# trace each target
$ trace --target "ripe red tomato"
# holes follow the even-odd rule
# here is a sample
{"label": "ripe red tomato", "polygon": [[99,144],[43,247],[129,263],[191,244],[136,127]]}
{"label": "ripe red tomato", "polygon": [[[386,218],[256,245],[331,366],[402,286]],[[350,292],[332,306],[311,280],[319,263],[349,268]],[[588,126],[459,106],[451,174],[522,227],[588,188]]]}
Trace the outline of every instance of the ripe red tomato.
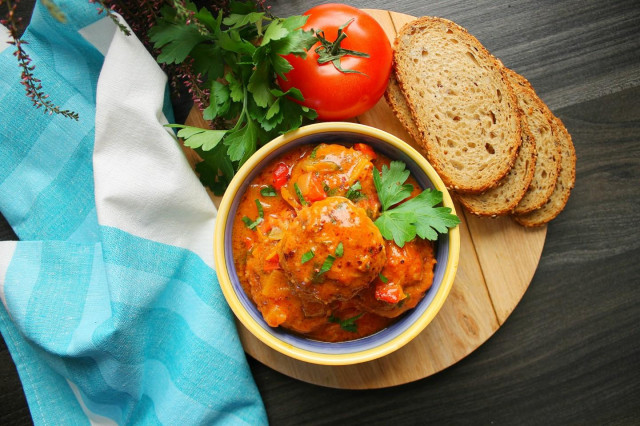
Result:
{"label": "ripe red tomato", "polygon": [[340,66],[345,70],[359,71],[359,73],[347,73],[339,71],[331,61],[319,65],[316,49],[322,44],[319,42],[310,48],[305,59],[292,55],[285,56],[294,68],[285,75],[286,79],[278,78],[279,85],[285,91],[292,87],[299,89],[304,97],[302,104],[316,110],[320,120],[327,121],[348,119],[364,113],[375,105],[384,93],[387,86],[392,64],[392,50],[388,39],[383,29],[371,16],[359,9],[341,4],[326,4],[311,8],[304,14],[310,16],[302,29],[308,30],[323,31],[326,39],[331,42],[337,40],[339,28],[353,19],[343,30],[347,36],[339,45],[344,49],[367,53],[370,57],[360,57],[347,54],[340,59]]}

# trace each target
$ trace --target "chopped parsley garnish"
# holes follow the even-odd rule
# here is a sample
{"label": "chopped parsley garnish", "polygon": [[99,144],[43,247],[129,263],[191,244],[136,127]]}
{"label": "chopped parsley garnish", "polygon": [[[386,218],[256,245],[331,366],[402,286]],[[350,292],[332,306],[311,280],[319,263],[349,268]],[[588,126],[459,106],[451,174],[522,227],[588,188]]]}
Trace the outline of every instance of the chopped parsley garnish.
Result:
{"label": "chopped parsley garnish", "polygon": [[331,188],[325,181],[323,184],[323,188],[327,196],[332,196],[336,195],[337,191],[337,188]]}
{"label": "chopped parsley garnish", "polygon": [[368,197],[363,193],[361,191],[362,187],[360,181],[356,181],[347,191],[345,195],[346,198],[350,199],[354,203],[362,199],[366,199]]}
{"label": "chopped parsley garnish", "polygon": [[328,255],[317,274],[319,275],[324,274],[330,270],[336,258],[332,255]]}
{"label": "chopped parsley garnish", "polygon": [[379,278],[381,282],[385,284],[389,281],[387,277],[386,277],[381,273],[379,273]]}
{"label": "chopped parsley garnish", "polygon": [[310,250],[302,255],[301,260],[301,264],[303,264],[307,262],[312,259],[315,255],[314,255],[313,251]]}
{"label": "chopped parsley garnish", "polygon": [[242,220],[249,229],[255,229],[259,224],[263,222],[264,218],[264,212],[263,207],[259,200],[255,198],[255,202],[258,210],[258,216],[255,221],[253,221],[245,215],[242,219]]}
{"label": "chopped parsley garnish", "polygon": [[311,160],[316,158],[317,151],[320,146],[321,145],[317,145],[312,151],[310,155]]}
{"label": "chopped parsley garnish", "polygon": [[353,317],[342,320],[332,315],[328,319],[329,322],[339,324],[342,329],[349,332],[357,333],[357,325],[355,322],[364,315],[364,311],[358,315]]}
{"label": "chopped parsley garnish", "polygon": [[330,270],[333,264],[336,259],[337,258],[332,255],[328,255],[327,257],[320,268],[315,274],[313,278],[313,282],[319,282],[323,275],[324,274]]}
{"label": "chopped parsley garnish", "polygon": [[382,205],[382,210],[385,211],[394,205],[402,201],[410,196],[414,186],[405,183],[410,174],[409,170],[405,170],[405,163],[398,161],[393,161],[388,168],[383,164],[381,174],[374,167],[373,174],[374,184],[378,193],[379,199]]}
{"label": "chopped parsley garnish", "polygon": [[260,190],[260,194],[265,197],[273,197],[277,196],[277,193],[275,189],[272,185],[267,185],[269,186],[264,187]]}
{"label": "chopped parsley garnish", "polygon": [[411,241],[417,236],[423,239],[437,240],[439,233],[447,233],[449,228],[457,226],[460,222],[459,218],[451,213],[451,209],[447,207],[434,207],[443,200],[442,192],[430,189],[423,190],[419,195],[391,209],[391,207],[407,199],[413,190],[413,186],[405,183],[410,173],[403,162],[393,160],[388,168],[383,165],[381,175],[375,168],[373,172],[374,183],[382,206],[383,212],[374,223],[378,228],[385,239],[394,241],[399,247],[403,247],[406,242]]}
{"label": "chopped parsley garnish", "polygon": [[336,248],[335,253],[336,257],[342,257],[344,253],[344,249],[342,241],[341,243],[340,241],[338,245]]}
{"label": "chopped parsley garnish", "polygon": [[305,199],[297,183],[294,183],[294,189],[297,196],[301,204],[301,205],[305,206],[309,204],[308,203]]}

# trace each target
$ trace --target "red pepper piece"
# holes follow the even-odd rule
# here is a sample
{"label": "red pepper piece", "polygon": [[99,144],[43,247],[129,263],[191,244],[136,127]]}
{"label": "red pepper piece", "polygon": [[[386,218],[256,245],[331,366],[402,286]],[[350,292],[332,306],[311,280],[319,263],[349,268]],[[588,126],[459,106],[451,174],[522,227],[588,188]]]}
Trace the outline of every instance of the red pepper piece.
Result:
{"label": "red pepper piece", "polygon": [[405,297],[402,287],[398,284],[391,282],[385,283],[378,281],[375,287],[375,299],[383,301],[392,304],[396,304]]}
{"label": "red pepper piece", "polygon": [[280,162],[276,167],[273,172],[273,185],[276,190],[278,190],[287,183],[290,177],[289,168],[284,162]]}

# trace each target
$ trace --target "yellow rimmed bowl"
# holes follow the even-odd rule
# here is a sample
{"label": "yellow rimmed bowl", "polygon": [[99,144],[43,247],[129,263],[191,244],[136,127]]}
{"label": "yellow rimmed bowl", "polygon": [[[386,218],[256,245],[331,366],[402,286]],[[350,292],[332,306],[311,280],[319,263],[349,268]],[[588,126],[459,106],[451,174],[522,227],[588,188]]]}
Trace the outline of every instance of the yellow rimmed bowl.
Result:
{"label": "yellow rimmed bowl", "polygon": [[435,254],[437,262],[435,267],[433,284],[417,306],[404,314],[390,326],[375,334],[352,341],[334,343],[315,341],[290,332],[280,327],[276,328],[269,327],[250,298],[244,291],[238,279],[233,259],[232,241],[232,225],[239,203],[249,184],[265,166],[284,153],[301,145],[325,143],[337,143],[347,145],[358,143],[367,143],[375,150],[393,160],[402,160],[422,188],[433,188],[443,192],[443,205],[455,211],[452,200],[443,182],[428,162],[413,148],[395,136],[375,128],[359,124],[342,122],[327,122],[305,126],[277,138],[262,147],[242,166],[231,182],[222,199],[218,211],[214,236],[214,252],[216,269],[221,289],[230,307],[242,325],[248,329],[257,339],[278,352],[304,362],[326,365],[347,365],[370,361],[388,354],[400,348],[416,337],[434,318],[444,303],[452,287],[459,260],[460,238],[458,226],[438,238]]}

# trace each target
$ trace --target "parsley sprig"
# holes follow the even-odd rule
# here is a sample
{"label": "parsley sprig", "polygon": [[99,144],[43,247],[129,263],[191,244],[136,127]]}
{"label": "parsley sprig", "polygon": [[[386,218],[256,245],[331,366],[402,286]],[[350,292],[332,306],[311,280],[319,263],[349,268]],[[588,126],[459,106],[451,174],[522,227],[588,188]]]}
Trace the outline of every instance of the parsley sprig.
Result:
{"label": "parsley sprig", "polygon": [[413,190],[413,186],[405,183],[410,173],[406,168],[406,164],[399,161],[392,161],[388,167],[383,166],[380,174],[376,168],[373,173],[374,182],[382,207],[382,213],[374,223],[378,228],[385,239],[394,241],[399,247],[403,247],[405,243],[412,240],[417,236],[423,239],[437,240],[439,233],[447,233],[449,228],[457,226],[460,222],[459,218],[451,213],[451,209],[447,207],[436,207],[443,199],[442,192],[430,189],[423,190],[418,196],[405,201]]}
{"label": "parsley sprig", "polygon": [[209,104],[203,111],[203,119],[212,121],[214,129],[205,129],[181,125],[170,125],[180,129],[177,135],[184,140],[185,145],[195,150],[204,160],[195,167],[202,182],[217,195],[221,195],[236,171],[261,145],[279,135],[299,127],[305,119],[316,119],[316,112],[295,102],[303,99],[301,92],[295,88],[282,92],[275,81],[276,74],[282,77],[293,68],[284,56],[290,54],[305,57],[308,50],[317,40],[313,32],[300,29],[307,20],[307,16],[274,17],[257,9],[255,2],[230,2],[230,13],[215,16],[205,8],[198,10],[194,3],[186,1],[184,6],[189,13],[178,14],[174,8],[166,7],[161,10],[161,17],[149,33],[150,39],[160,51],[157,62],[171,64],[189,64],[200,76],[203,89],[210,92]]}

